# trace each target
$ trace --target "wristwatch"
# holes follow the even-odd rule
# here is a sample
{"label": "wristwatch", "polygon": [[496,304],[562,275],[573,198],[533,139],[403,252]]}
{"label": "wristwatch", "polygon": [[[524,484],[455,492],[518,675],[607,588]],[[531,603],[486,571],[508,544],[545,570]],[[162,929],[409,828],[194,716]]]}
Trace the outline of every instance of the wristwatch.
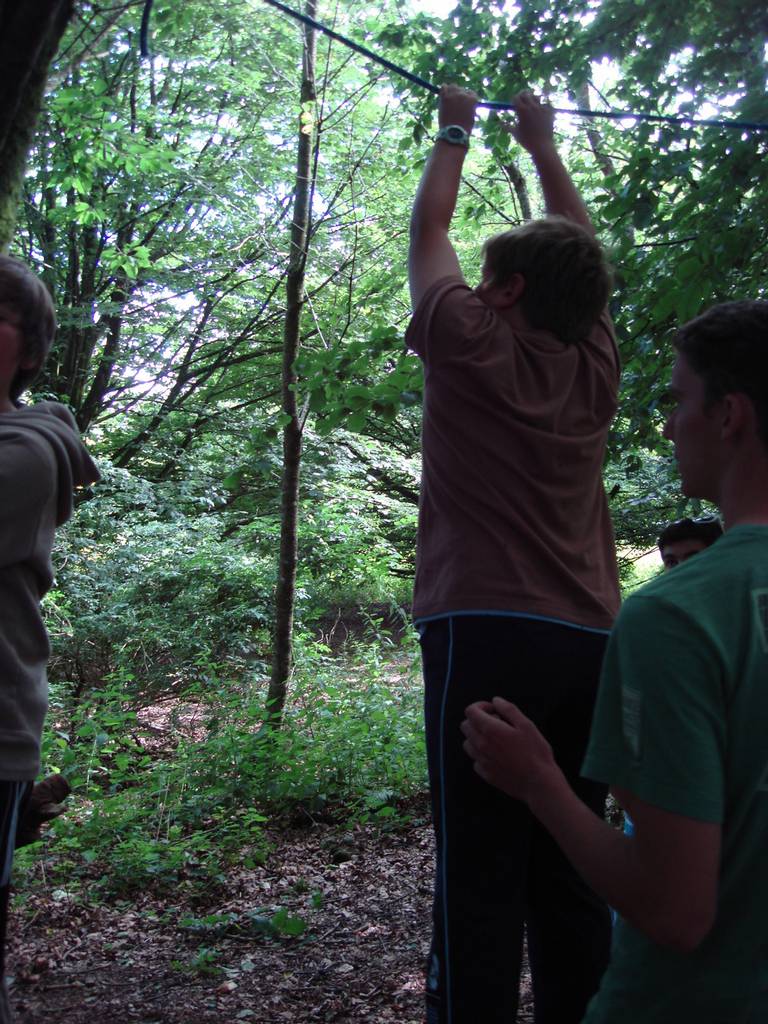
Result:
{"label": "wristwatch", "polygon": [[458,125],[448,125],[441,128],[435,137],[435,141],[445,141],[453,145],[458,145],[469,149],[469,133],[462,127]]}

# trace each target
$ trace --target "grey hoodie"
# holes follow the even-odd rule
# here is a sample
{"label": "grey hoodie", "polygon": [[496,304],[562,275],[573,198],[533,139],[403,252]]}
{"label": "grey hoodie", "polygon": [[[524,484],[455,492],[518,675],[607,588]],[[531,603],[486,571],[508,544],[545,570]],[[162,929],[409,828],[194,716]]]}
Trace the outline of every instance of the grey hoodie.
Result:
{"label": "grey hoodie", "polygon": [[62,405],[46,402],[0,415],[0,779],[12,781],[34,780],[40,769],[40,741],[47,704],[46,667],[50,651],[39,603],[53,582],[51,558],[55,529],[72,515],[74,488],[94,482],[100,475],[82,443],[72,414]]}

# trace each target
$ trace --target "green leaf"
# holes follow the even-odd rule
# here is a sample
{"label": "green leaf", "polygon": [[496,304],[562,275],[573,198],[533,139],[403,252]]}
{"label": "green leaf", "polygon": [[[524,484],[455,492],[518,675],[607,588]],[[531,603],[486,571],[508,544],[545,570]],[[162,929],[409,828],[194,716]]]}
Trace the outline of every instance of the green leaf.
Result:
{"label": "green leaf", "polygon": [[303,934],[306,929],[306,923],[302,918],[290,915],[285,908],[281,908],[271,919],[271,924],[277,933],[295,937]]}

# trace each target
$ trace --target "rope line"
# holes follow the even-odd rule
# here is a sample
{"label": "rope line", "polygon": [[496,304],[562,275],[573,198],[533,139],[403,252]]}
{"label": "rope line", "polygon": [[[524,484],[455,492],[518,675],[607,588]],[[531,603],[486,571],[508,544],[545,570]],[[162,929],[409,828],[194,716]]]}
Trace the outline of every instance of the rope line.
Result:
{"label": "rope line", "polygon": [[[553,108],[556,113],[587,118],[605,118],[615,120],[635,120],[668,124],[726,128],[740,130],[763,131],[768,129],[768,123],[723,119],[701,119],[679,115],[661,115],[638,112],[600,111],[578,108]],[[308,16],[295,10],[278,0],[263,0],[268,4],[292,18],[313,28],[416,85],[434,94],[439,94],[439,87],[390,61]],[[477,106],[498,111],[514,110],[513,105],[507,102],[480,100]]]}
{"label": "rope line", "polygon": [[264,0],[269,4],[291,17],[322,32],[326,35],[415,84],[426,89],[435,94],[439,94],[440,88],[409,71],[378,55],[369,49],[353,41],[322,24],[309,16],[296,11],[277,0]]}

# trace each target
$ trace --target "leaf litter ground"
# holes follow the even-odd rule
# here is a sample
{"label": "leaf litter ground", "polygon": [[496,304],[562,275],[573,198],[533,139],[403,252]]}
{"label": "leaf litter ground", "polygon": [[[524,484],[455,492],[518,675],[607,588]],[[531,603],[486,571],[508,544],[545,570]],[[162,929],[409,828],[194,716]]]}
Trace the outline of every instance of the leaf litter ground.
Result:
{"label": "leaf litter ground", "polygon": [[[162,897],[148,894],[110,904],[60,889],[34,896],[34,905],[16,907],[10,928],[7,970],[12,983],[11,998],[19,1024],[119,1024],[130,1021],[152,1024],[199,1022],[278,1024],[289,1022],[422,1024],[423,969],[429,942],[433,847],[426,797],[412,802],[407,823],[388,832],[367,825],[344,831],[336,825],[313,821],[271,832],[271,851],[263,867],[229,870],[225,884],[191,902],[182,890]],[[277,911],[288,930],[298,918],[306,922],[303,935],[268,934]],[[529,978],[523,980],[521,1022],[532,1020]]]}

